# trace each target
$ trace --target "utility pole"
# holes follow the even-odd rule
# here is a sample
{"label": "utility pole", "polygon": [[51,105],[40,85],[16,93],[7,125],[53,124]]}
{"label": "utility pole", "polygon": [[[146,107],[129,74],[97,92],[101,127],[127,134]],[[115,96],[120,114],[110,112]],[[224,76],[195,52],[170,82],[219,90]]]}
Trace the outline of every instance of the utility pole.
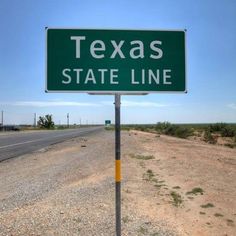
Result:
{"label": "utility pole", "polygon": [[2,113],[4,113],[2,109],[1,114],[1,119],[2,131],[3,131],[4,120],[3,116],[4,118],[4,114]]}
{"label": "utility pole", "polygon": [[67,113],[67,128],[69,128],[69,113]]}
{"label": "utility pole", "polygon": [[36,113],[34,113],[34,127],[38,126],[36,124]]}

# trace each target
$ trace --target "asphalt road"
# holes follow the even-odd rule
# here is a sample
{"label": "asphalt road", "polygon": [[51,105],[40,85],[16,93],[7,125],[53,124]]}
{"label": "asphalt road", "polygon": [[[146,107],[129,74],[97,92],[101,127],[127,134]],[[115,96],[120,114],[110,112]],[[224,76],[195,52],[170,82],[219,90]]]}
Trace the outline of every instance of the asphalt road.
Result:
{"label": "asphalt road", "polygon": [[97,132],[104,127],[84,127],[84,128],[65,130],[42,131],[24,132],[17,132],[5,133],[0,135],[0,162],[5,160],[25,154],[32,152],[56,143],[62,142],[75,137],[82,136],[93,133],[93,132]]}

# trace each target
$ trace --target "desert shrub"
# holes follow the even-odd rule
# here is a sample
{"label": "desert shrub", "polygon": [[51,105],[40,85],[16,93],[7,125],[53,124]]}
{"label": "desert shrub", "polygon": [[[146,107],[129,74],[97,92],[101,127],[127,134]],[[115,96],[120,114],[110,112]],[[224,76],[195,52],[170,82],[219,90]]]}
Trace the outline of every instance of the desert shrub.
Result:
{"label": "desert shrub", "polygon": [[190,195],[199,195],[197,194],[203,195],[204,191],[203,189],[199,187],[196,187],[194,188],[190,191],[189,191],[185,194]]}
{"label": "desert shrub", "polygon": [[170,126],[163,130],[163,133],[167,135],[175,136],[176,130],[177,130],[177,126],[173,125],[170,125]]}
{"label": "desert shrub", "polygon": [[135,125],[134,128],[135,130],[146,131],[147,129],[148,128],[144,125]]}
{"label": "desert shrub", "polygon": [[201,205],[202,208],[211,208],[215,206],[211,203],[208,203],[204,205]]}
{"label": "desert shrub", "polygon": [[164,134],[181,138],[186,138],[192,135],[193,133],[192,129],[189,127],[187,127],[179,125],[172,124],[168,122],[158,122],[155,129],[160,132]]}
{"label": "desert shrub", "polygon": [[157,130],[155,131],[159,131],[162,132],[172,126],[171,123],[167,122],[158,122],[156,125],[155,129]]}
{"label": "desert shrub", "polygon": [[206,128],[211,132],[221,132],[226,126],[227,128],[227,124],[223,123],[214,123],[216,124],[211,124]]}
{"label": "desert shrub", "polygon": [[206,131],[205,129],[204,136],[204,141],[209,142],[207,143],[215,144],[216,142],[216,140],[213,136],[211,132],[207,129]]}
{"label": "desert shrub", "polygon": [[121,130],[124,130],[128,131],[132,128],[130,127],[125,125],[121,125]]}
{"label": "desert shrub", "polygon": [[220,132],[222,137],[234,137],[236,134],[236,132],[234,128],[230,126],[226,126],[222,128]]}
{"label": "desert shrub", "polygon": [[236,146],[236,144],[234,143],[228,143],[224,144],[224,145],[230,148],[235,148]]}
{"label": "desert shrub", "polygon": [[174,135],[175,133],[176,128],[177,126],[172,124],[168,122],[158,122],[155,128],[155,130],[160,132],[161,133],[168,135]]}
{"label": "desert shrub", "polygon": [[192,135],[193,133],[193,132],[190,128],[182,127],[178,127],[175,132],[175,136],[176,136],[180,138],[186,138]]}
{"label": "desert shrub", "polygon": [[223,123],[214,123],[216,124],[211,124],[206,127],[206,131],[207,130],[212,133],[215,132],[216,132],[220,133],[222,137],[234,137],[236,134],[236,130],[235,126],[229,124]]}
{"label": "desert shrub", "polygon": [[214,123],[216,124],[212,124],[208,125],[205,129],[205,133],[207,130],[207,132],[214,133],[218,133],[223,137],[232,137],[236,136],[236,130],[235,126],[229,124],[223,123]]}
{"label": "desert shrub", "polygon": [[180,194],[179,194],[174,191],[173,190],[170,194],[172,198],[173,201],[173,205],[177,207],[181,205],[183,201],[183,200]]}
{"label": "desert shrub", "polygon": [[145,128],[141,126],[138,128],[140,131],[145,131]]}

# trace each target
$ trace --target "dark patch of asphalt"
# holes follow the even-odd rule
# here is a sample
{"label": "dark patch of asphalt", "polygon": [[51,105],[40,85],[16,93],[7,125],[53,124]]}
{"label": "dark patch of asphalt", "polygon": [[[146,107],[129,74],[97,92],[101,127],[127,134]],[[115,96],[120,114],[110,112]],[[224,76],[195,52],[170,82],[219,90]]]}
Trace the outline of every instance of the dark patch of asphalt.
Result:
{"label": "dark patch of asphalt", "polygon": [[15,157],[29,153],[33,152],[46,147],[53,144],[63,142],[69,139],[90,134],[95,133],[103,129],[103,126],[98,126],[94,127],[86,127],[77,129],[61,130],[40,131],[28,132],[19,132],[0,135],[0,162]]}

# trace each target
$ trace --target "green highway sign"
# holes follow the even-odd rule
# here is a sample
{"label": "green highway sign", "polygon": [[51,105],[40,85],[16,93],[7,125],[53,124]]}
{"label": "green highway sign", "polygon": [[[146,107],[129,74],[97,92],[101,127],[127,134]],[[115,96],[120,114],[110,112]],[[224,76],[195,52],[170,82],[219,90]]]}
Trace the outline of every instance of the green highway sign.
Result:
{"label": "green highway sign", "polygon": [[106,125],[111,125],[111,120],[105,120],[105,125],[108,126]]}
{"label": "green highway sign", "polygon": [[121,93],[122,94],[137,94],[159,92],[186,92],[186,71],[185,40],[185,31],[177,30],[172,31],[168,30],[129,30],[87,29],[62,29],[46,28],[46,92],[84,92],[96,94],[102,93],[107,94]]}

